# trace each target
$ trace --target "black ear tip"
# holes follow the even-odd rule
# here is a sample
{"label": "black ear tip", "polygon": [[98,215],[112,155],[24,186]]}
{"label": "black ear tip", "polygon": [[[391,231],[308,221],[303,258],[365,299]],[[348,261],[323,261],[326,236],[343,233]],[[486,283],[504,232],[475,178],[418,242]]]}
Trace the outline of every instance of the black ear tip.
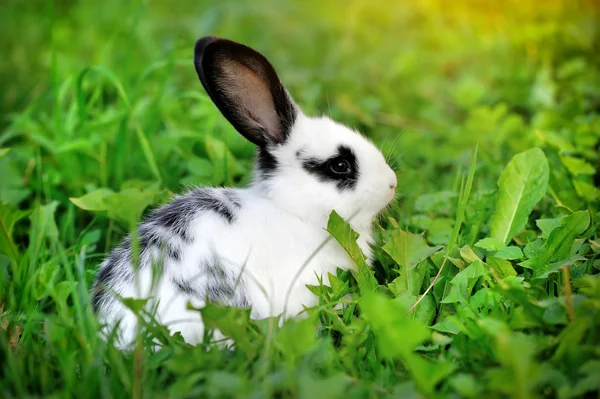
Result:
{"label": "black ear tip", "polygon": [[209,45],[218,41],[223,40],[223,39],[213,36],[206,36],[197,40],[195,44],[194,51],[194,57],[197,61],[202,59],[202,57],[206,49]]}

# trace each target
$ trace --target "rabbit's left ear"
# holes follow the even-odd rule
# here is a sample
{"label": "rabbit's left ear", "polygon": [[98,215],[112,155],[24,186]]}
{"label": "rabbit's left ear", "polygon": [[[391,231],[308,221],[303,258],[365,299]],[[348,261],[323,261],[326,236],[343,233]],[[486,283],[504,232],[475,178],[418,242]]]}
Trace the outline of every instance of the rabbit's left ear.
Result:
{"label": "rabbit's left ear", "polygon": [[204,37],[196,42],[194,63],[198,75],[206,91],[224,116],[245,138],[261,147],[285,142],[295,121],[297,108],[281,83],[273,67],[263,55],[248,47],[229,40],[213,37]]}

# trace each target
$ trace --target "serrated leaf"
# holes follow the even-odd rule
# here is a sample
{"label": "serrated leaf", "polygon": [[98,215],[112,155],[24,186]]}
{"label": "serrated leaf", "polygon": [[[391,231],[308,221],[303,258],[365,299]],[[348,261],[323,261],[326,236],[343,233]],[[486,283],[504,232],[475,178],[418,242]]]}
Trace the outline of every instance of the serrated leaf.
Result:
{"label": "serrated leaf", "polygon": [[514,156],[502,173],[498,181],[499,192],[495,210],[490,223],[490,236],[506,244],[525,227],[529,215],[535,205],[545,194],[549,176],[549,169],[548,162],[542,150],[538,148],[533,148]]}
{"label": "serrated leaf", "polygon": [[[435,317],[436,313],[436,306],[435,301],[431,293],[428,293],[419,303],[415,309],[411,312],[409,316],[414,318],[426,325],[430,326]],[[411,308],[421,296],[412,295],[407,291],[403,291],[396,296],[396,300],[402,303],[406,308]]]}
{"label": "serrated leaf", "polygon": [[534,250],[530,259],[520,263],[521,266],[533,269],[535,274],[541,274],[545,271],[548,264],[554,262],[564,259],[568,257],[572,246],[576,236],[583,233],[589,225],[590,221],[590,216],[588,211],[578,211],[560,220],[560,226],[553,229],[545,243],[539,248]]}
{"label": "serrated leaf", "polygon": [[422,357],[414,352],[416,346],[431,337],[431,331],[421,323],[406,315],[407,308],[399,302],[374,293],[369,293],[361,298],[359,302],[363,316],[368,320],[378,335],[377,344],[383,354],[387,357],[398,357],[402,360],[415,382],[420,391],[429,396],[433,393],[433,388],[440,381],[452,373],[456,366],[449,362],[440,360],[434,363]]}
{"label": "serrated leaf", "polygon": [[349,287],[347,282],[343,281],[335,275],[328,273],[329,283],[332,290],[333,298],[336,299],[342,298],[344,296],[349,292]]}
{"label": "serrated leaf", "polygon": [[461,271],[450,281],[451,289],[448,295],[442,299],[441,303],[467,303],[473,288],[477,281],[486,273],[484,264],[480,261],[477,261],[470,264],[468,267]]}
{"label": "serrated leaf", "polygon": [[385,252],[389,254],[392,258],[400,267],[400,279],[398,284],[400,284],[413,295],[418,295],[425,276],[426,266],[422,262],[432,255],[440,250],[443,246],[428,247],[425,240],[421,235],[409,233],[401,229],[395,229],[391,234],[389,239],[382,248]]}
{"label": "serrated leaf", "polygon": [[377,282],[374,276],[370,270],[366,262],[366,257],[356,242],[359,236],[344,219],[333,210],[328,221],[327,230],[336,241],[343,247],[357,267],[356,279],[359,287],[362,293],[374,290],[377,286]]}

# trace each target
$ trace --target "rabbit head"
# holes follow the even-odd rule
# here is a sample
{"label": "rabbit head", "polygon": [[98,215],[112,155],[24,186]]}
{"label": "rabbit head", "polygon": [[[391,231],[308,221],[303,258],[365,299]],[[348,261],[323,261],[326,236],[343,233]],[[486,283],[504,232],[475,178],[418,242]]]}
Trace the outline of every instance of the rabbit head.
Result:
{"label": "rabbit head", "polygon": [[197,73],[206,91],[221,112],[240,134],[257,146],[257,158],[253,187],[259,188],[280,207],[300,218],[322,224],[333,209],[355,226],[366,227],[370,225],[374,217],[394,198],[397,178],[381,153],[369,140],[357,132],[326,117],[309,117],[298,107],[282,84],[271,63],[260,53],[244,45],[225,39],[205,36],[196,43],[194,60]]}

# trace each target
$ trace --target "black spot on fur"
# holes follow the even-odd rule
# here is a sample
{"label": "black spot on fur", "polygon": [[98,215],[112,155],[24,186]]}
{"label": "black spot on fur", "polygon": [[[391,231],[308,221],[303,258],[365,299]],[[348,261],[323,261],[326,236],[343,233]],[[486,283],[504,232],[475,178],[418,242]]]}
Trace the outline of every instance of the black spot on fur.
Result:
{"label": "black spot on fur", "polygon": [[91,302],[94,312],[97,312],[102,304],[108,300],[109,295],[108,291],[116,279],[126,282],[132,280],[132,273],[129,267],[124,266],[131,261],[131,242],[129,237],[126,237],[120,245],[112,250],[99,272],[94,285]]}
{"label": "black spot on fur", "polygon": [[159,208],[153,212],[148,219],[148,223],[153,223],[168,229],[173,233],[177,235],[187,242],[194,241],[189,232],[191,221],[201,212],[211,212],[215,213],[221,217],[228,223],[233,223],[235,218],[235,212],[237,207],[232,203],[221,198],[221,190],[209,189],[199,189],[190,192],[184,196],[176,198],[170,203]]}
{"label": "black spot on fur", "polygon": [[260,173],[263,178],[267,178],[274,174],[278,166],[277,159],[265,148],[259,147],[257,150],[257,158],[256,165],[257,169]]}
{"label": "black spot on fur", "polygon": [[181,292],[191,296],[199,296],[199,294],[198,290],[194,287],[190,281],[186,281],[178,279],[173,279],[172,281],[173,283]]}
{"label": "black spot on fur", "polygon": [[[324,160],[309,157],[303,158],[301,154],[298,158],[301,160],[303,168],[308,172],[313,175],[319,180],[325,182],[334,182],[340,191],[354,189],[358,181],[359,171],[358,164],[354,153],[351,148],[344,145],[339,145],[337,153],[333,156]],[[331,170],[330,163],[342,160],[347,161],[350,167],[350,173],[341,175]]]}
{"label": "black spot on fur", "polygon": [[224,192],[225,197],[228,199],[233,207],[237,209],[241,208],[241,203],[239,198],[235,190],[231,189],[225,189]]}
{"label": "black spot on fur", "polygon": [[139,237],[140,251],[142,254],[147,252],[149,249],[154,248],[158,249],[160,253],[176,261],[181,260],[181,250],[177,244],[164,239],[159,235],[157,231],[147,224],[142,224],[139,229]]}
{"label": "black spot on fur", "polygon": [[206,300],[215,304],[221,304],[239,307],[248,307],[249,302],[245,294],[245,284],[243,279],[237,279],[238,276],[227,271],[216,257],[201,265],[202,271],[206,273]]}

